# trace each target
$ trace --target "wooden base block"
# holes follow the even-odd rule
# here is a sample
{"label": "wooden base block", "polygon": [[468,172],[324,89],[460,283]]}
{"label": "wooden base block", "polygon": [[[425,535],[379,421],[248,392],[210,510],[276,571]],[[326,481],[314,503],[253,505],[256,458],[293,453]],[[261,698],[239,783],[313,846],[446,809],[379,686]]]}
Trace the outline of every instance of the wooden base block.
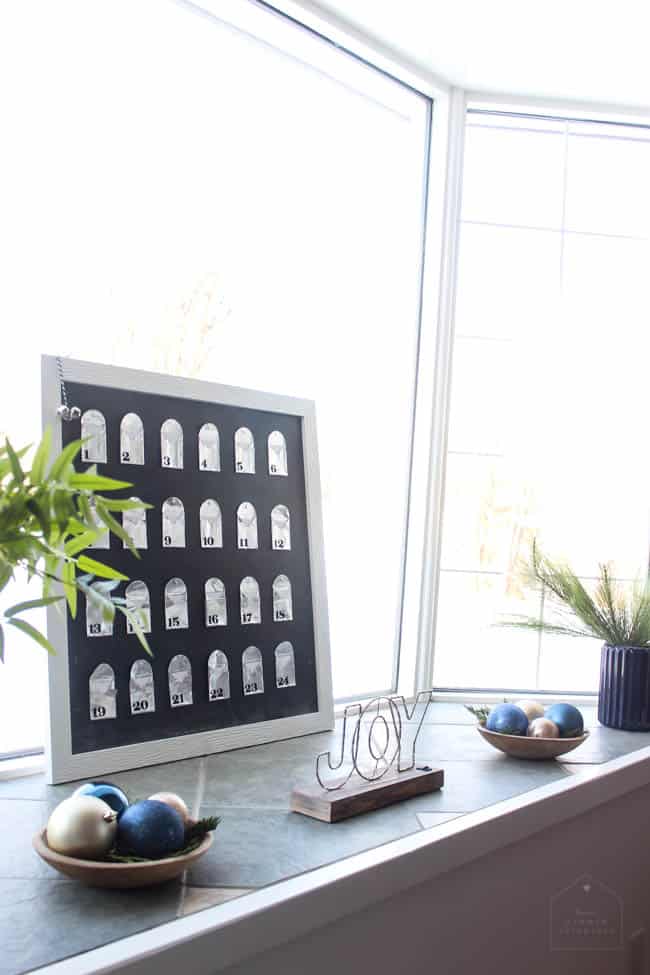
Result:
{"label": "wooden base block", "polygon": [[296,788],[292,791],[290,807],[292,811],[326,822],[332,823],[380,808],[419,795],[438,790],[444,785],[444,770],[421,766],[401,773],[390,772],[376,782],[367,782],[355,775],[340,790],[328,791],[317,786]]}

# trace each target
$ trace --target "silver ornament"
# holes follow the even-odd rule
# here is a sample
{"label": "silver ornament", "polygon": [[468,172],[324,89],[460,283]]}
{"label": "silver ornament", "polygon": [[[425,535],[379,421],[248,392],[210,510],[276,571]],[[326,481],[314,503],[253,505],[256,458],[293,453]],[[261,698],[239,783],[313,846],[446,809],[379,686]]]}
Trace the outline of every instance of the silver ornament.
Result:
{"label": "silver ornament", "polygon": [[48,846],[53,850],[64,855],[86,859],[99,859],[106,855],[114,844],[117,830],[117,814],[104,801],[92,796],[72,796],[59,804],[52,813],[48,821],[46,833]]}
{"label": "silver ornament", "polygon": [[79,419],[81,415],[81,410],[78,406],[70,407],[70,419],[73,420]]}

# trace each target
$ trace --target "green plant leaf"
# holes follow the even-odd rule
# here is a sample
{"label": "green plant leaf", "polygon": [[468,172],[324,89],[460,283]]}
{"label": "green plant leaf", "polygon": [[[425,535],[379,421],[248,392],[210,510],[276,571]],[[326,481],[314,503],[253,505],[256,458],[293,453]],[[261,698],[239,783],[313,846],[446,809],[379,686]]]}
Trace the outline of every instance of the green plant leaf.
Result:
{"label": "green plant leaf", "polygon": [[110,491],[124,489],[132,487],[132,483],[109,478],[102,475],[89,473],[73,473],[69,479],[69,483],[72,488],[79,490],[102,491],[106,490]]}
{"label": "green plant leaf", "polygon": [[5,440],[5,445],[13,477],[17,484],[21,484],[24,479],[24,472],[21,466],[19,458],[17,454],[14,450],[9,440]]}
{"label": "green plant leaf", "polygon": [[70,561],[63,562],[62,573],[62,581],[64,586],[64,590],[71,617],[76,619],[77,605],[77,598],[78,592],[75,580],[76,570],[74,562]]}
{"label": "green plant leaf", "polygon": [[51,522],[48,507],[40,502],[35,496],[26,500],[26,508],[33,514],[36,519],[45,538],[49,538],[51,530]]}
{"label": "green plant leaf", "polygon": [[46,606],[59,601],[64,597],[60,596],[49,596],[21,602],[10,607],[4,611],[5,618],[8,619],[16,615],[34,608]]}
{"label": "green plant leaf", "polygon": [[32,484],[38,485],[42,482],[47,462],[51,453],[52,441],[52,428],[48,426],[45,431],[32,461],[30,476]]}
{"label": "green plant leaf", "polygon": [[100,495],[96,495],[96,501],[101,503],[104,508],[108,511],[124,511],[138,509],[153,509],[153,505],[139,500],[129,499],[116,499],[106,498]]}
{"label": "green plant leaf", "polygon": [[80,450],[83,442],[80,438],[68,444],[54,461],[49,472],[48,479],[52,481],[59,481],[63,473],[73,462]]}
{"label": "green plant leaf", "polygon": [[117,605],[117,610],[124,615],[126,619],[130,622],[133,628],[133,631],[143,649],[149,656],[153,657],[153,654],[151,650],[145,634],[136,615],[130,610],[120,605]]}
{"label": "green plant leaf", "polygon": [[15,618],[12,618],[6,621],[8,625],[12,626],[24,633],[36,642],[50,654],[54,655],[56,652],[54,648],[47,638],[38,630],[35,627],[23,620]]}
{"label": "green plant leaf", "polygon": [[66,555],[71,557],[75,556],[80,552],[89,547],[98,538],[101,533],[93,530],[94,531],[86,531],[82,534],[77,536],[65,543],[64,547],[64,551]]}
{"label": "green plant leaf", "polygon": [[77,560],[77,564],[82,571],[91,573],[104,579],[115,580],[128,580],[129,577],[97,560],[81,555]]}
{"label": "green plant leaf", "polygon": [[[70,517],[66,526],[66,532],[75,535],[79,535],[87,531],[88,531],[88,526],[80,521],[79,519],[74,516]],[[93,526],[93,531],[95,530]]]}
{"label": "green plant leaf", "polygon": [[136,549],[130,536],[119,522],[107,511],[102,502],[97,499],[96,508],[97,514],[103,523],[116,535],[125,543],[131,552],[136,558],[140,558],[139,552]]}

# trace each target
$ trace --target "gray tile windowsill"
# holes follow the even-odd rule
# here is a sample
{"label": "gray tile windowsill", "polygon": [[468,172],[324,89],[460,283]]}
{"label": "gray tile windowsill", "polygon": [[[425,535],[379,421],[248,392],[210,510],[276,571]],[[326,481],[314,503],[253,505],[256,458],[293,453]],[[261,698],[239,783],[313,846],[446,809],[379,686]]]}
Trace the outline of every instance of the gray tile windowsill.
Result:
{"label": "gray tile windowsill", "polygon": [[42,774],[0,782],[0,892],[2,900],[0,975],[16,975],[246,894],[256,889],[422,830],[434,832],[437,826],[468,813],[570,776],[576,782],[585,778],[596,766],[650,744],[650,735],[611,731],[594,723],[588,742],[558,762],[538,763],[513,760],[494,750],[478,735],[471,715],[460,704],[434,703],[422,728],[417,748],[417,760],[445,768],[445,788],[332,826],[288,812],[292,786],[312,781],[316,754],[340,746],[336,733],[325,733],[231,752],[110,775],[134,800],[164,789],[177,792],[201,815],[218,814],[222,820],[209,853],[181,881],[138,891],[92,890],[60,876],[41,862],[31,848],[31,836],[45,825],[51,808],[73,791],[76,785],[48,786]]}

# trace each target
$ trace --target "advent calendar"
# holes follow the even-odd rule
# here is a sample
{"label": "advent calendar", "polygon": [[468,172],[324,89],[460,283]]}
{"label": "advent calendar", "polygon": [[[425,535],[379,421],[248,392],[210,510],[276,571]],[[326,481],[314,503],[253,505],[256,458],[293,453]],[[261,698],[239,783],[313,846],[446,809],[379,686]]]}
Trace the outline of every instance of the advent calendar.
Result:
{"label": "advent calendar", "polygon": [[[43,357],[43,423],[52,428],[59,447],[83,437],[79,469],[96,464],[99,473],[133,484],[123,496],[142,499],[153,507],[122,512],[122,524],[140,558],[116,535],[105,533],[92,547],[105,550],[100,558],[130,578],[119,591],[147,635],[153,656],[146,655],[129,621],[120,614],[108,623],[93,602],[81,598],[76,619],[49,608],[47,632],[58,653],[50,660],[50,779],[62,781],[329,729],[333,719],[320,495],[314,407],[311,401],[70,360]],[[65,423],[58,415],[62,377],[68,402],[79,408],[79,416]]]}

